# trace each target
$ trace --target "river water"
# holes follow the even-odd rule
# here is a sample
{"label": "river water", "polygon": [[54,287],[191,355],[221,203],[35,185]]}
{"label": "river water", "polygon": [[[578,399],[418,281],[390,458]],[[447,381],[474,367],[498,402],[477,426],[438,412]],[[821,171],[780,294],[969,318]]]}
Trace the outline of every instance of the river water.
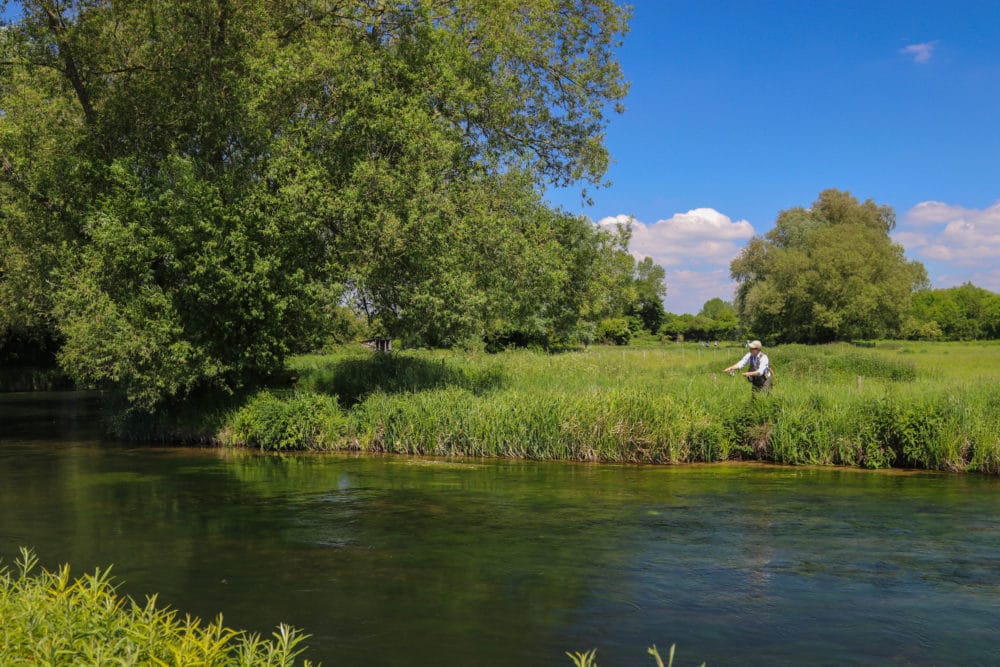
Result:
{"label": "river water", "polygon": [[267,633],[283,621],[310,633],[308,657],[331,665],[571,665],[564,652],[597,648],[600,665],[654,665],[644,649],[676,643],[679,665],[1000,665],[1000,480],[978,476],[734,465],[656,467],[311,455],[281,456],[216,450],[142,447],[100,440],[91,398],[69,394],[0,394],[0,556],[10,565],[20,545],[31,546],[47,568],[68,561],[77,574],[113,563],[122,591],[139,599],[156,591],[161,602],[209,620],[221,612],[227,625]]}

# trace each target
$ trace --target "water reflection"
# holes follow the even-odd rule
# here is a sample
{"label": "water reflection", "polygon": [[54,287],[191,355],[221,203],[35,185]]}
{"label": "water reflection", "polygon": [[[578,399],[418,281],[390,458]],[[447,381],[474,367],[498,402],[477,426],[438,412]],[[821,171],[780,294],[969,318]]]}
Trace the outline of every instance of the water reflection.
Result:
{"label": "water reflection", "polygon": [[[33,545],[47,566],[69,560],[79,572],[112,562],[130,595],[160,592],[162,601],[207,618],[222,610],[229,624],[266,632],[284,620],[311,633],[312,657],[331,664],[569,664],[562,652],[598,646],[601,665],[650,664],[644,647],[677,641],[685,664],[998,664],[1000,615],[1000,487],[997,480],[969,476],[873,474],[852,471],[720,466],[673,468],[443,461],[339,456],[272,456],[218,451],[121,447],[78,436],[84,426],[69,416],[55,420],[36,402],[0,399],[0,504],[0,552],[8,563],[19,545]],[[60,402],[55,414],[72,412]]]}

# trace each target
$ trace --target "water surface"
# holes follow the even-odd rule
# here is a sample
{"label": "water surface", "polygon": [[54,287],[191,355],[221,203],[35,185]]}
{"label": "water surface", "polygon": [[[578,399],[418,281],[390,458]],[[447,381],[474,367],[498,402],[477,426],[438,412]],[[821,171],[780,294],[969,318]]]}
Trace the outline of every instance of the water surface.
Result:
{"label": "water surface", "polygon": [[678,665],[972,665],[1000,665],[1000,482],[992,477],[748,466],[652,467],[302,455],[288,456],[123,445],[99,439],[92,399],[66,394],[0,396],[0,556],[9,564],[21,545],[32,546],[47,567],[68,561],[78,573],[111,563],[124,592],[139,598],[158,591],[161,602],[209,619],[222,612],[228,625],[268,633],[281,621],[311,633],[309,657],[329,665],[570,665],[563,652],[597,647],[600,665],[653,665],[644,648],[678,643]]}

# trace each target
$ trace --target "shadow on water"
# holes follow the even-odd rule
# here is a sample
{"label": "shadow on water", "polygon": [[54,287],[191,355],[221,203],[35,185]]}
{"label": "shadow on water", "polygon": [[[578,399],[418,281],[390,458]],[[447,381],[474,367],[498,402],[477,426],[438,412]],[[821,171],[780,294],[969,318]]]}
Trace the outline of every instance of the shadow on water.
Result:
{"label": "shadow on water", "polygon": [[366,358],[344,359],[310,372],[309,385],[317,391],[336,395],[343,406],[349,407],[364,400],[368,395],[379,392],[394,394],[455,387],[467,390],[478,395],[501,388],[504,381],[502,369],[498,366],[483,368],[464,368],[446,364],[445,360],[438,361],[387,354],[379,354]]}
{"label": "shadow on water", "polygon": [[0,441],[12,439],[24,440],[45,439],[90,439],[98,437],[101,431],[103,399],[100,393],[85,391],[57,391],[46,392],[6,393],[0,401]]}

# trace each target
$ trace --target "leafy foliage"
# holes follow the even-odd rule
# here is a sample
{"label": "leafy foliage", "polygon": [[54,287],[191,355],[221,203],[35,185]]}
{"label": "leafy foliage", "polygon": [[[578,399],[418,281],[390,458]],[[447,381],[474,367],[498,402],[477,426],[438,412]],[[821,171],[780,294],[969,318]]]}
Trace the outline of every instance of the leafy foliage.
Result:
{"label": "leafy foliage", "polygon": [[597,339],[602,342],[618,345],[627,345],[631,339],[632,333],[628,319],[624,318],[607,318],[600,321],[597,331]]}
{"label": "leafy foliage", "polygon": [[659,332],[670,339],[707,341],[712,340],[735,340],[740,338],[743,332],[738,320],[736,311],[732,304],[719,298],[713,298],[705,303],[698,315],[666,313]]}
{"label": "leafy foliage", "polygon": [[346,421],[338,406],[335,397],[310,393],[299,393],[283,399],[268,391],[262,391],[240,408],[231,419],[231,426],[223,438],[226,444],[257,447],[263,450],[277,450],[321,448],[341,439],[345,431]]}
{"label": "leafy foliage", "polygon": [[967,283],[957,287],[945,289],[921,290],[914,295],[911,316],[903,332],[906,338],[921,339],[968,340],[1000,338],[1000,295]]}
{"label": "leafy foliage", "polygon": [[0,567],[0,616],[3,620],[3,640],[0,644],[0,663],[7,665],[32,664],[57,665],[75,664],[168,665],[188,665],[290,667],[304,650],[302,643],[307,637],[284,625],[279,626],[271,640],[224,627],[221,616],[215,621],[204,625],[200,619],[187,616],[180,618],[175,610],[158,606],[155,594],[143,604],[118,594],[108,569],[71,580],[69,565],[64,565],[55,571],[37,570],[37,558],[30,550],[22,548],[14,572],[5,566]]}
{"label": "leafy foliage", "polygon": [[[22,18],[0,34],[0,204],[0,333],[58,341],[61,364],[81,382],[118,389],[139,409],[155,410],[207,388],[233,393],[280,369],[287,354],[317,345],[340,304],[350,301],[368,316],[372,332],[408,336],[415,344],[452,345],[467,337],[534,327],[561,338],[575,336],[595,295],[594,281],[574,282],[586,265],[572,243],[586,222],[544,207],[539,194],[541,184],[599,183],[609,162],[603,142],[606,109],[627,92],[614,54],[629,13],[611,1],[533,0],[514,4],[477,0],[439,2],[160,0],[145,2],[24,0]],[[598,236],[590,235],[585,253],[597,252]]]}
{"label": "leafy foliage", "polygon": [[662,300],[666,296],[665,275],[664,268],[654,263],[651,257],[647,257],[635,264],[634,282],[636,294],[636,300],[626,308],[626,314],[638,317],[644,329],[653,334],[658,333],[666,315]]}
{"label": "leafy foliage", "polygon": [[165,397],[184,396],[205,385],[233,388],[281,369],[285,354],[306,344],[318,323],[320,288],[306,273],[318,260],[316,225],[281,225],[279,216],[266,218],[262,209],[247,205],[255,193],[228,206],[224,189],[198,176],[191,160],[170,157],[160,165],[161,171],[146,183],[124,165],[116,164],[108,198],[85,222],[88,241],[64,272],[54,311],[65,341],[60,353],[62,366],[83,382],[120,387],[133,404],[152,408]]}

